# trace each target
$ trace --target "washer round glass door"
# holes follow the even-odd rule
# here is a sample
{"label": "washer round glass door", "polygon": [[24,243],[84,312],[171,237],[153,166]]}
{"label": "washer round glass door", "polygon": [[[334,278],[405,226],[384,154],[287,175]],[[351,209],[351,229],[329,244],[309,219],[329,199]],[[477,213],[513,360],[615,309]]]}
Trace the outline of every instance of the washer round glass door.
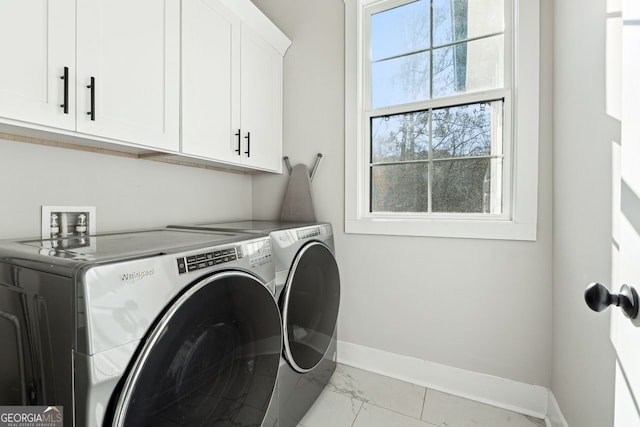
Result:
{"label": "washer round glass door", "polygon": [[260,426],[265,418],[275,387],[281,349],[282,332],[279,310],[271,294],[259,280],[248,274],[240,272],[224,272],[212,276],[192,286],[169,306],[146,339],[129,371],[114,410],[114,426],[134,427],[151,426]]}
{"label": "washer round glass door", "polygon": [[326,353],[333,338],[337,320],[340,296],[340,283],[338,267],[334,255],[327,246],[319,242],[311,242],[302,248],[296,256],[287,280],[281,302],[285,351],[285,358],[296,372],[307,373],[320,363]]}

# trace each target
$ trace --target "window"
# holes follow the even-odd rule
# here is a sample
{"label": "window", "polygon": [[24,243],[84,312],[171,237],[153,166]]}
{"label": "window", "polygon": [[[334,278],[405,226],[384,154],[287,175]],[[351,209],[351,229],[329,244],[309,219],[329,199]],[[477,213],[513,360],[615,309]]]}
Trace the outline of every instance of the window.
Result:
{"label": "window", "polygon": [[346,26],[346,232],[362,233],[535,240],[537,199],[538,71],[538,1],[528,0],[347,0]]}

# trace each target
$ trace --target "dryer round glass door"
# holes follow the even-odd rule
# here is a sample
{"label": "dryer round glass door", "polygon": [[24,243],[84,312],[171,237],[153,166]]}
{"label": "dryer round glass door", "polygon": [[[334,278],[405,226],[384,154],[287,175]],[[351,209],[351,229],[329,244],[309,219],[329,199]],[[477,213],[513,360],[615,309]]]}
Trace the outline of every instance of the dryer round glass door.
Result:
{"label": "dryer round glass door", "polygon": [[137,427],[144,426],[197,426],[204,425],[227,426],[260,426],[265,418],[275,387],[281,349],[282,331],[279,311],[272,296],[263,283],[251,275],[240,272],[223,272],[196,283],[169,305],[145,339],[126,377],[113,411],[113,426]]}
{"label": "dryer round glass door", "polygon": [[329,347],[333,338],[337,320],[340,296],[340,283],[338,267],[334,255],[327,246],[319,242],[311,242],[302,248],[295,257],[280,303],[282,307],[285,350],[285,358],[296,371],[303,373],[308,372],[321,362]]}

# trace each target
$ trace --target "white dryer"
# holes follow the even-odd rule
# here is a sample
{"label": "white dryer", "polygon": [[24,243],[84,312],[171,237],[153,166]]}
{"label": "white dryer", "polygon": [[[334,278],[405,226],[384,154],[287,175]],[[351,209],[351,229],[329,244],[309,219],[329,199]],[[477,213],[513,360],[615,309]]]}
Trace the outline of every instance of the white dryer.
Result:
{"label": "white dryer", "polygon": [[277,422],[278,406],[276,384],[282,346],[281,315],[273,296],[274,269],[270,238],[236,233],[162,229],[51,240],[7,241],[0,243],[0,316],[12,322],[0,322],[6,344],[0,376],[2,405],[54,405],[63,410],[65,427],[126,426],[274,426]]}
{"label": "white dryer", "polygon": [[235,222],[174,226],[178,228],[253,233],[270,237],[276,272],[276,296],[282,315],[284,339],[283,357],[278,378],[279,397],[280,401],[279,427],[295,427],[313,404],[328,382],[336,367],[336,351],[337,321],[340,298],[340,279],[335,254],[333,232],[330,223],[295,223],[264,221],[239,221]]}

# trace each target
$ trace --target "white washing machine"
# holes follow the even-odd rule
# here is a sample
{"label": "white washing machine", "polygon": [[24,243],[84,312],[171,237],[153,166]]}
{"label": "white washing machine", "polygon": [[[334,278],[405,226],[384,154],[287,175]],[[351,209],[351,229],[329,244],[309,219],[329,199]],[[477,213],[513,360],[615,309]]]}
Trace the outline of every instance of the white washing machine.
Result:
{"label": "white washing machine", "polygon": [[65,427],[127,426],[274,426],[277,422],[278,403],[276,385],[282,347],[282,330],[280,312],[273,296],[274,268],[270,238],[231,232],[203,232],[184,230],[161,229],[51,240],[7,241],[0,243],[0,328],[4,348],[0,357],[0,404],[5,405],[32,405],[57,406],[63,413]]}
{"label": "white washing machine", "polygon": [[270,237],[276,272],[276,296],[282,315],[284,339],[283,357],[278,378],[280,403],[279,427],[295,427],[313,404],[328,382],[336,367],[336,329],[340,297],[340,282],[338,268],[334,253],[334,242],[331,224],[327,223],[308,224],[265,221],[240,221],[236,222],[173,226],[178,228],[253,233]]}

